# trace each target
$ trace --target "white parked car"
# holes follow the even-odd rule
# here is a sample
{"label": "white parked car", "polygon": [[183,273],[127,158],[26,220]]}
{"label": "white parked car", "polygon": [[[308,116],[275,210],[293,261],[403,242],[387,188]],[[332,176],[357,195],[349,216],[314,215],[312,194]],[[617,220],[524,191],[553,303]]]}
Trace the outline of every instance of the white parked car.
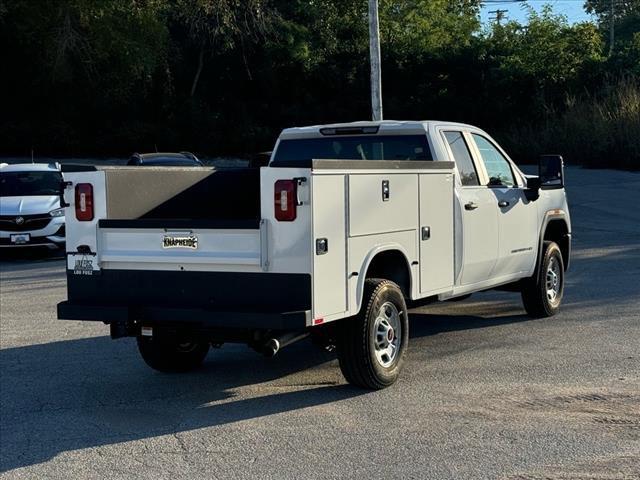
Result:
{"label": "white parked car", "polygon": [[1,164],[0,169],[0,248],[11,248],[31,246],[45,246],[53,249],[65,247],[65,223],[64,210],[60,204],[60,191],[62,179],[62,175],[58,164]]}
{"label": "white parked car", "polygon": [[499,145],[485,132],[471,125],[434,121],[385,121],[292,128],[282,131],[267,167],[255,169],[92,167],[65,172],[69,238],[67,242],[68,301],[58,304],[59,319],[102,321],[110,325],[112,337],[137,336],[140,354],[151,367],[161,371],[183,371],[198,367],[211,347],[229,342],[244,343],[268,355],[309,334],[317,344],[336,348],[342,373],[350,383],[372,389],[387,387],[397,379],[407,351],[409,327],[407,305],[461,297],[494,287],[521,293],[525,311],[535,317],[553,316],[560,309],[571,248],[571,226],[564,188],[562,157],[555,155],[541,156],[538,176],[525,176]]}

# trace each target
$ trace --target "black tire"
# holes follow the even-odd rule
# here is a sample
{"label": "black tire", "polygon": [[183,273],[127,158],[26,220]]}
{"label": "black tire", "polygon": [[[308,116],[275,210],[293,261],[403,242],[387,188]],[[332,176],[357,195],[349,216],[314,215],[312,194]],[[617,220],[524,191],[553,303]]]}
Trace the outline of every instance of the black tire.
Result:
{"label": "black tire", "polygon": [[139,351],[146,364],[152,368],[158,371],[169,373],[185,372],[193,370],[201,366],[209,350],[209,343],[192,341],[186,339],[168,338],[157,336],[152,337],[142,336],[137,336],[137,342]]}
{"label": "black tire", "polygon": [[[555,242],[549,241],[545,241],[543,245],[543,251],[541,260],[533,276],[522,281],[521,286],[521,292],[524,308],[530,316],[537,318],[550,317],[558,313],[564,292],[564,264],[561,251],[559,247]],[[554,295],[548,293],[548,288],[557,281],[557,293]],[[554,273],[549,273],[552,268]]]}
{"label": "black tire", "polygon": [[[337,337],[337,350],[340,368],[348,383],[367,389],[381,389],[392,385],[397,379],[403,366],[408,343],[408,315],[404,297],[398,285],[390,281],[381,279],[366,279],[362,307],[357,316],[341,321]],[[395,354],[385,356],[382,349],[376,347],[381,342],[394,343],[395,339]],[[392,327],[390,333],[388,327],[394,323],[399,327],[399,333]],[[385,324],[386,316],[393,319]],[[388,365],[383,365],[384,358],[388,361]],[[382,355],[383,360],[379,360],[377,354]],[[384,306],[384,316],[380,315]]]}

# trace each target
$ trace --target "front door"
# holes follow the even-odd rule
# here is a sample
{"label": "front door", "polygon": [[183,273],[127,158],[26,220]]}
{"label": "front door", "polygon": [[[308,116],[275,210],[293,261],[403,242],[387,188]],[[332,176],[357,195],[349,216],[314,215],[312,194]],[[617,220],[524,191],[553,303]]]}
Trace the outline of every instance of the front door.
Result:
{"label": "front door", "polygon": [[536,260],[537,247],[537,209],[535,204],[526,198],[522,180],[518,181],[510,162],[491,140],[473,132],[472,137],[484,164],[489,180],[489,185],[498,219],[499,233],[499,247],[498,258],[491,277],[497,278],[530,271],[533,267]]}
{"label": "front door", "polygon": [[498,260],[494,269],[493,277],[498,277],[512,274],[528,272],[532,269],[536,260],[538,233],[537,235],[536,205],[526,199],[523,188],[514,187],[510,188],[491,188],[498,206],[498,218],[500,234]]}

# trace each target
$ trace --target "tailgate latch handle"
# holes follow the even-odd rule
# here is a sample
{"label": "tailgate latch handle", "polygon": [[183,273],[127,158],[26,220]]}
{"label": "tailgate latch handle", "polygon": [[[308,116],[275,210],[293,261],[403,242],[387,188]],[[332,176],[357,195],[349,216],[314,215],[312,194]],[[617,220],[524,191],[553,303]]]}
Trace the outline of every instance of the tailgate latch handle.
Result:
{"label": "tailgate latch handle", "polygon": [[[296,186],[299,187],[306,183],[308,178],[304,177],[295,177],[293,180],[296,182]],[[303,203],[300,199],[299,192],[299,188],[296,188],[296,205],[299,206],[303,205]]]}

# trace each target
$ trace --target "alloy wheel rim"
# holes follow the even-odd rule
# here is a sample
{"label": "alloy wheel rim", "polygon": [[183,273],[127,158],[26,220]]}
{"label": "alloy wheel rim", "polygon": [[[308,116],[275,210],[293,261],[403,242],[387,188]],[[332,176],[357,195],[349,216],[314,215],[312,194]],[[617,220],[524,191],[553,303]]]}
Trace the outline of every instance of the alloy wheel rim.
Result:
{"label": "alloy wheel rim", "polygon": [[393,364],[398,354],[402,336],[400,317],[401,313],[393,303],[389,302],[385,302],[379,309],[374,324],[374,351],[376,359],[380,365],[386,368]]}
{"label": "alloy wheel rim", "polygon": [[556,257],[552,257],[548,264],[545,279],[545,286],[547,298],[551,304],[556,303],[559,299],[562,286],[562,274],[559,262]]}

